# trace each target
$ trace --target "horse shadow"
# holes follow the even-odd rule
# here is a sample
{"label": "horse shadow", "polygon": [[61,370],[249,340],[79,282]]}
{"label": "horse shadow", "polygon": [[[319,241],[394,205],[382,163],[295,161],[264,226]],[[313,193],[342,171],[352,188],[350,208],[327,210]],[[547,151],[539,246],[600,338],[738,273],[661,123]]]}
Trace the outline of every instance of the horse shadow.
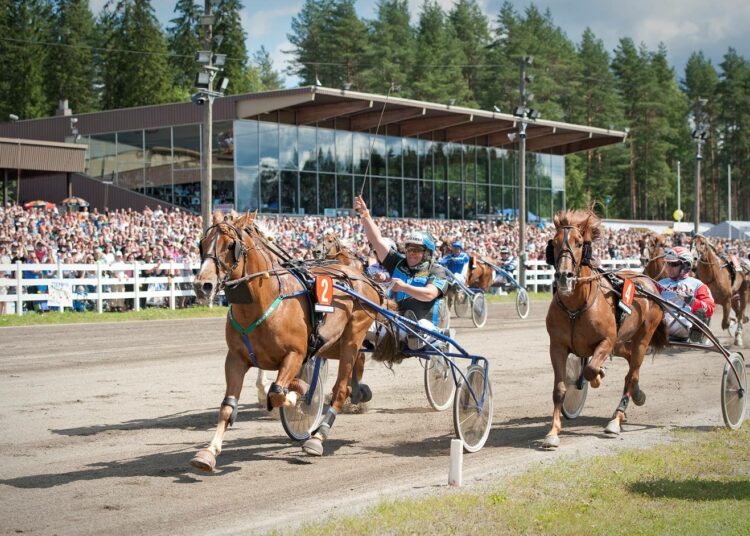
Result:
{"label": "horse shadow", "polygon": [[665,498],[705,502],[725,500],[745,501],[750,499],[750,480],[740,480],[722,481],[700,478],[683,480],[673,480],[665,479],[637,481],[628,485],[628,490],[632,493],[641,495],[651,498]]}
{"label": "horse shadow", "polygon": [[[46,489],[81,481],[92,481],[111,478],[153,477],[172,478],[175,483],[196,483],[205,478],[221,477],[241,470],[240,464],[246,465],[253,462],[272,459],[283,461],[292,465],[307,465],[310,458],[303,454],[298,445],[281,436],[272,438],[259,437],[226,441],[219,460],[219,464],[216,471],[212,473],[199,472],[188,465],[190,459],[198,447],[190,445],[189,450],[180,448],[167,452],[143,455],[128,459],[92,463],[80,470],[58,473],[45,473],[0,480],[0,484],[23,489]],[[354,441],[339,440],[330,440],[325,443],[328,455]]]}
{"label": "horse shadow", "polygon": [[[71,428],[55,429],[49,429],[54,434],[69,436],[89,436],[111,431],[130,431],[152,429],[174,429],[198,431],[209,431],[216,427],[218,408],[211,408],[201,412],[185,411],[148,419],[136,419],[114,424],[105,424]],[[271,415],[266,410],[258,408],[257,404],[250,403],[239,406],[238,411],[242,420],[255,420],[267,418]]]}

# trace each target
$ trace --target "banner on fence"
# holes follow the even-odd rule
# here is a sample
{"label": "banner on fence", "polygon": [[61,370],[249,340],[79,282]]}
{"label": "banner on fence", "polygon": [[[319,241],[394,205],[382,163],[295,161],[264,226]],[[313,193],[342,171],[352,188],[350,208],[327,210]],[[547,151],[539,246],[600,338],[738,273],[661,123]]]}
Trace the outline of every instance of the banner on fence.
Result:
{"label": "banner on fence", "polygon": [[56,279],[49,284],[48,291],[49,296],[48,301],[48,305],[51,307],[72,307],[72,290],[71,285],[60,280]]}

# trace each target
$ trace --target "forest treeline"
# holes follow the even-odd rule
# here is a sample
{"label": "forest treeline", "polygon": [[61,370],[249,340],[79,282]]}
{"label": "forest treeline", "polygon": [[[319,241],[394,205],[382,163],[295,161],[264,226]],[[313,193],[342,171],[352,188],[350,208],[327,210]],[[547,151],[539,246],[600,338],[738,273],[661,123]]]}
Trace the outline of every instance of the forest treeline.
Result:
{"label": "forest treeline", "polygon": [[[314,84],[384,94],[394,85],[400,97],[511,112],[519,103],[519,64],[523,58],[534,57],[527,71],[534,79],[526,86],[534,98],[529,105],[542,113],[541,118],[628,131],[626,143],[566,157],[567,205],[576,209],[596,200],[610,218],[669,219],[677,206],[677,166],[681,163],[681,206],[691,220],[697,145],[690,134],[700,126],[706,133],[701,164],[702,187],[701,220],[720,221],[728,216],[728,170],[731,165],[732,219],[750,219],[750,63],[732,47],[717,66],[697,49],[680,73],[671,66],[663,43],[654,50],[625,36],[620,38],[614,50],[609,50],[590,28],[579,36],[569,36],[555,24],[552,13],[531,5],[520,12],[508,1],[496,13],[484,14],[476,0],[456,0],[448,11],[433,0],[424,0],[416,17],[411,16],[407,0],[377,0],[373,19],[358,16],[355,0],[305,0],[290,26],[287,75],[295,77],[301,86]],[[194,52],[201,48],[197,22],[203,7],[203,1],[176,0],[173,18],[162,29],[149,0],[110,0],[95,18],[86,0],[0,0],[0,118],[12,113],[24,118],[52,115],[61,97],[77,112],[188,100],[196,71]],[[228,93],[235,94],[284,86],[264,47],[250,55],[240,17],[242,0],[219,0],[214,10],[220,15],[214,30],[225,38],[216,51],[227,55]]]}

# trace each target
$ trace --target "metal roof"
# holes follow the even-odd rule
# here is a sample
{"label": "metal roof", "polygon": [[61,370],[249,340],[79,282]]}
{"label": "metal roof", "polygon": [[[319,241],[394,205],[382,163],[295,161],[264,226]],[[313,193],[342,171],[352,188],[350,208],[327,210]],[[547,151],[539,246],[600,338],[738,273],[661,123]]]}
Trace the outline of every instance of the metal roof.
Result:
{"label": "metal roof", "polygon": [[0,138],[0,169],[13,169],[54,172],[83,172],[85,168],[85,158],[87,146],[83,145],[24,139]]}

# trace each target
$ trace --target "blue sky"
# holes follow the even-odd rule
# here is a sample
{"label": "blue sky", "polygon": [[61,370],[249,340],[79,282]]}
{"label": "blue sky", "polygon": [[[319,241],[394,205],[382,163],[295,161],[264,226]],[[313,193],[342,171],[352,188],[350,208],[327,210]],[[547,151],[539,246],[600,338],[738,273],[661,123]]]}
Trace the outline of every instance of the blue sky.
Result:
{"label": "blue sky", "polygon": [[[631,37],[638,43],[642,42],[654,51],[661,40],[668,48],[670,61],[681,79],[688,56],[694,51],[702,50],[717,66],[730,45],[750,61],[750,0],[539,0],[534,2],[540,10],[550,9],[553,21],[565,31],[570,39],[577,43],[588,25],[611,53],[621,37]],[[282,51],[291,49],[286,35],[291,31],[291,21],[304,4],[304,0],[243,0],[245,6],[241,15],[248,38],[248,50],[252,54],[263,45],[271,54],[275,69],[284,72],[287,56]],[[166,28],[172,15],[175,0],[151,0],[162,26]],[[375,17],[376,0],[357,0],[356,5],[360,17],[371,19]],[[480,6],[491,21],[495,19],[503,0],[477,0]],[[409,0],[413,24],[416,24],[422,0]],[[512,0],[517,12],[523,12],[531,2]],[[106,0],[91,0],[92,9],[97,13]],[[446,11],[452,7],[454,0],[437,0]],[[287,78],[287,87],[297,86],[297,80]]]}

